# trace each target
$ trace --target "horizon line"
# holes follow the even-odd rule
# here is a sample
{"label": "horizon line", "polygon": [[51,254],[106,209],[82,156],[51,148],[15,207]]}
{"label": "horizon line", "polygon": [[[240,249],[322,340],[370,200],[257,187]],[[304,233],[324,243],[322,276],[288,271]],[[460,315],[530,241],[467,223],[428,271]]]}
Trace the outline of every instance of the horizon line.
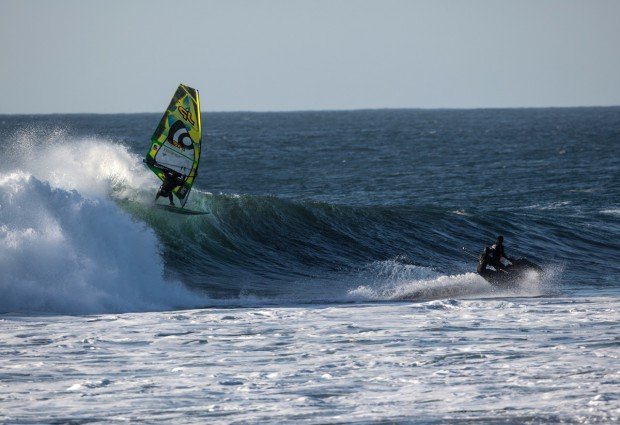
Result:
{"label": "horizon line", "polygon": [[[493,110],[558,109],[584,109],[589,108],[596,109],[620,107],[620,103],[611,105],[587,105],[565,106],[502,106],[480,107],[378,107],[344,108],[310,109],[291,109],[287,110],[267,109],[250,109],[228,110],[207,110],[203,109],[200,113],[213,113],[217,114],[236,113],[300,113],[323,112],[350,112],[373,111],[392,111],[405,110],[428,111],[460,111]],[[20,112],[0,113],[0,116],[36,116],[73,115],[128,115],[151,114],[159,114],[163,111],[143,111],[141,112]]]}

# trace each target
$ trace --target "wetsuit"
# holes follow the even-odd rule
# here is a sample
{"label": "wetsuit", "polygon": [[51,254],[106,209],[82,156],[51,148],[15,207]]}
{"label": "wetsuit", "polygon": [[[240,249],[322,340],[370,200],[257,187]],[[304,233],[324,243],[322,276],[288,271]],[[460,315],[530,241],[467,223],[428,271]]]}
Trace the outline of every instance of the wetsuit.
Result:
{"label": "wetsuit", "polygon": [[155,201],[161,196],[169,198],[170,205],[174,206],[172,191],[183,183],[181,175],[170,171],[164,171],[165,178],[161,186],[158,191],[156,196]]}
{"label": "wetsuit", "polygon": [[491,253],[491,259],[490,264],[497,270],[505,270],[506,268],[501,262],[501,258],[506,258],[507,260],[512,262],[512,259],[506,256],[502,242],[496,241],[495,245],[492,245],[490,249]]}
{"label": "wetsuit", "polygon": [[479,263],[477,269],[478,274],[484,277],[491,276],[497,273],[487,268],[487,265],[491,264],[492,259],[492,255],[490,247],[485,247],[485,249],[481,255],[479,259]]}

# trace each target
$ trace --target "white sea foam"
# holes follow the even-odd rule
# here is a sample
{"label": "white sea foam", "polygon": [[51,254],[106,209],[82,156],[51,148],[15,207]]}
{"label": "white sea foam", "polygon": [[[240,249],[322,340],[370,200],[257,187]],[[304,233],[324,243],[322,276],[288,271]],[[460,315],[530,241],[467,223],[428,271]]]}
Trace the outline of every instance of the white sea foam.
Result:
{"label": "white sea foam", "polygon": [[[39,164],[38,174],[43,174],[61,186],[68,185],[72,190],[63,189],[21,170],[0,174],[0,268],[2,275],[0,282],[0,312],[31,312],[78,313],[155,310],[204,305],[207,301],[175,282],[167,281],[163,276],[163,268],[158,240],[152,230],[133,220],[108,199],[97,195],[106,191],[104,182],[114,182],[99,170],[90,175],[84,170],[82,178],[54,180],[56,159],[52,156],[49,163]],[[71,165],[77,171],[79,163]]]}
{"label": "white sea foam", "polygon": [[72,140],[64,130],[34,131],[22,130],[9,142],[13,147],[18,145],[19,149],[9,149],[3,157],[3,171],[20,170],[50,184],[52,187],[78,191],[83,196],[91,196],[104,197],[115,191],[117,196],[124,196],[128,193],[120,193],[124,188],[131,189],[133,194],[137,188],[148,188],[155,189],[157,180],[152,177],[136,155],[129,152],[127,147],[110,141],[91,138]]}
{"label": "white sea foam", "polygon": [[559,201],[557,202],[552,202],[544,204],[535,204],[528,206],[524,207],[524,209],[543,210],[555,210],[567,207],[567,206],[571,205],[571,201]]}
{"label": "white sea foam", "polygon": [[375,285],[371,286],[365,285],[360,286],[349,292],[349,296],[354,299],[369,300],[431,300],[436,299],[476,297],[489,296],[493,296],[493,287],[478,275],[474,273],[466,273],[458,275],[440,275],[434,278],[407,280],[396,282],[387,282],[383,284]]}
{"label": "white sea foam", "polygon": [[405,264],[395,260],[389,260],[374,263],[368,268],[376,275],[376,279],[370,284],[362,284],[348,291],[347,295],[350,300],[361,301],[424,300],[431,300],[455,298],[479,298],[503,296],[540,296],[552,291],[562,271],[562,267],[555,265],[547,265],[543,274],[533,271],[509,288],[500,288],[492,285],[476,273],[470,272],[461,274],[445,275],[427,267]]}
{"label": "white sea foam", "polygon": [[605,209],[601,210],[601,213],[611,215],[620,216],[620,208],[607,208],[609,209]]}
{"label": "white sea foam", "polygon": [[2,316],[2,344],[9,355],[0,356],[3,383],[0,387],[0,422],[19,423],[91,422],[202,423],[309,423],[618,423],[616,324],[619,320],[617,296],[605,297],[554,298],[550,303],[536,298],[453,300],[401,303],[223,309],[76,317],[44,317]]}

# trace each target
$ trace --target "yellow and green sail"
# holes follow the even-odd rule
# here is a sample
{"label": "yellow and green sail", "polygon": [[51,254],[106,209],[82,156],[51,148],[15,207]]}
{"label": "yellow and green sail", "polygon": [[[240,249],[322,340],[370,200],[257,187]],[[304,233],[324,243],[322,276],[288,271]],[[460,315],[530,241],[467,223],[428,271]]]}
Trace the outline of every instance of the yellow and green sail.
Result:
{"label": "yellow and green sail", "polygon": [[201,136],[202,138],[199,91],[182,84],[177,89],[171,101],[151,139],[151,144],[145,160],[148,167],[163,181],[165,177],[165,172],[180,175],[184,183],[176,188],[173,191],[184,207],[197,175],[201,151]]}

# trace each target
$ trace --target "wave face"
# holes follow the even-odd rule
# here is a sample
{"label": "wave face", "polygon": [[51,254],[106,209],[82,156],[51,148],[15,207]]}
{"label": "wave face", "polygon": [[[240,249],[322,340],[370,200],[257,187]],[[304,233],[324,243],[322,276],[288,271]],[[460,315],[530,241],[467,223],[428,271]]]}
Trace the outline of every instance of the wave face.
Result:
{"label": "wave face", "polygon": [[206,141],[201,175],[187,207],[211,213],[200,217],[179,216],[152,209],[151,202],[157,187],[157,179],[140,164],[147,136],[158,121],[156,115],[0,117],[0,136],[7,147],[0,156],[0,265],[2,269],[0,311],[82,313],[158,310],[216,305],[231,305],[433,299],[503,295],[474,273],[477,252],[503,232],[508,254],[525,256],[546,266],[547,273],[523,284],[515,296],[537,296],[560,290],[617,287],[619,242],[608,236],[620,233],[618,169],[618,108],[505,111],[363,111],[355,112],[205,115]]}

